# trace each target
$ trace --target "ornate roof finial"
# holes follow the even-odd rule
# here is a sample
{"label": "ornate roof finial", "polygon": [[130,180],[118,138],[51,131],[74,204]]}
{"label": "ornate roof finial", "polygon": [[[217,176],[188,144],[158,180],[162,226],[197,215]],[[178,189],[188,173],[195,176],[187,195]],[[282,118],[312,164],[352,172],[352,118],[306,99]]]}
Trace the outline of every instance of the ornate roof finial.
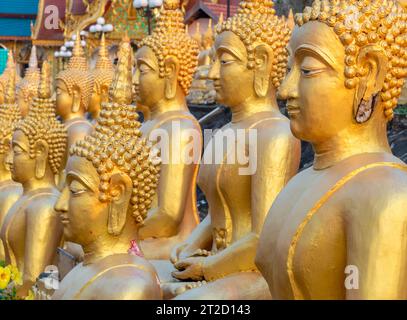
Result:
{"label": "ornate roof finial", "polygon": [[116,72],[113,81],[109,90],[109,97],[111,102],[122,104],[131,104],[132,100],[132,77],[133,55],[132,48],[130,44],[130,39],[125,36],[122,40],[120,46],[118,55],[119,59]]}

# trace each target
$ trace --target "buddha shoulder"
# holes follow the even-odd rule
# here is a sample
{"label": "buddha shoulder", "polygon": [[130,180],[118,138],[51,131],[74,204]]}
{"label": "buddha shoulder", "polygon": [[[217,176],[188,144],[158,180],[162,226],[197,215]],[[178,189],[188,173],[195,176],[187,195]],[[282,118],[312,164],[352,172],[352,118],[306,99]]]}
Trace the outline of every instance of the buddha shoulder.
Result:
{"label": "buddha shoulder", "polygon": [[93,266],[98,272],[97,277],[85,285],[86,289],[80,298],[86,299],[96,294],[98,299],[142,300],[149,299],[161,299],[161,291],[157,276],[153,267],[147,260],[133,255],[125,254],[115,254],[105,258],[98,262]]}
{"label": "buddha shoulder", "polygon": [[407,207],[407,165],[401,163],[391,163],[384,165],[378,163],[367,166],[358,173],[353,176],[348,183],[344,184],[339,192],[339,198],[345,207],[343,211],[350,215],[350,218],[361,219],[368,219],[371,221],[385,219],[387,222],[396,221],[400,219],[407,222],[407,210],[404,209]]}
{"label": "buddha shoulder", "polygon": [[46,192],[40,193],[34,197],[28,200],[29,204],[26,211],[31,214],[37,216],[45,214],[45,215],[50,214],[54,215],[54,206],[58,198],[58,192],[56,189],[51,192]]}

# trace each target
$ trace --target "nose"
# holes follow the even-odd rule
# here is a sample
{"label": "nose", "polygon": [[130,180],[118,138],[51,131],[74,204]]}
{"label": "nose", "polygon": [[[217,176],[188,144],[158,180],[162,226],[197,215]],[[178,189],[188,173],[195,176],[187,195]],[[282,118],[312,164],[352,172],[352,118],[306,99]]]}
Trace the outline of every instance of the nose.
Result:
{"label": "nose", "polygon": [[277,95],[278,95],[278,99],[283,100],[289,100],[298,98],[298,77],[296,74],[295,70],[290,70],[287,74],[280,86]]}
{"label": "nose", "polygon": [[215,58],[209,70],[208,74],[208,78],[211,80],[218,80],[220,77],[220,65],[219,60]]}
{"label": "nose", "polygon": [[5,160],[6,165],[9,167],[11,167],[13,163],[13,153],[11,148],[7,151],[6,155]]}
{"label": "nose", "polygon": [[138,68],[135,68],[135,71],[133,77],[133,84],[136,86],[140,85],[139,84],[139,80],[140,72]]}
{"label": "nose", "polygon": [[62,214],[67,213],[68,211],[68,205],[69,195],[69,191],[67,186],[65,186],[60,194],[60,195],[55,205],[54,204],[54,209],[57,213]]}

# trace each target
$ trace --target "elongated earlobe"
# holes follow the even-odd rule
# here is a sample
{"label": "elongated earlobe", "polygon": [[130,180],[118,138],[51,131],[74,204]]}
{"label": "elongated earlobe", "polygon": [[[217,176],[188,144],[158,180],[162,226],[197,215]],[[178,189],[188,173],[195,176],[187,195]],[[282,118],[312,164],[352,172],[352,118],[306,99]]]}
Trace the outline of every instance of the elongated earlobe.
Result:
{"label": "elongated earlobe", "polygon": [[78,88],[74,88],[73,91],[72,111],[73,113],[77,113],[80,109],[81,103],[81,99],[80,90]]}
{"label": "elongated earlobe", "polygon": [[164,63],[165,73],[165,98],[169,100],[173,99],[175,97],[178,83],[178,81],[179,63],[177,58],[172,56],[171,56],[167,58],[166,58]]}
{"label": "elongated earlobe", "polygon": [[37,179],[41,179],[45,176],[46,168],[48,160],[48,145],[45,141],[41,139],[36,142],[34,147],[36,156],[35,161],[35,176]]}
{"label": "elongated earlobe", "polygon": [[112,175],[110,181],[109,194],[110,192],[110,202],[108,208],[108,233],[116,236],[121,234],[126,222],[128,208],[132,192],[132,183],[130,178],[126,175],[122,173],[117,173]]}
{"label": "elongated earlobe", "polygon": [[272,53],[268,47],[264,45],[258,45],[255,50],[255,58],[254,89],[258,97],[264,97],[268,94],[270,83],[270,77],[271,67],[270,62],[272,57]]}

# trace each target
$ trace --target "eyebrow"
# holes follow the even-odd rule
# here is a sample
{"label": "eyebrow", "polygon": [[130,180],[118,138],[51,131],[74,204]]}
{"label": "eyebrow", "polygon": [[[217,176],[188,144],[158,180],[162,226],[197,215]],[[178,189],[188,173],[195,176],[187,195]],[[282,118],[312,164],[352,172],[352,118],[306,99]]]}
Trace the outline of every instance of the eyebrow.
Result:
{"label": "eyebrow", "polygon": [[219,46],[217,50],[225,51],[233,55],[241,61],[242,61],[243,58],[238,51],[237,51],[232,48],[221,45],[222,46]]}
{"label": "eyebrow", "polygon": [[311,52],[317,55],[329,65],[334,69],[337,64],[337,63],[334,59],[317,47],[313,45],[309,44],[304,44],[300,46],[295,50],[295,55],[302,51]]}
{"label": "eyebrow", "polygon": [[87,179],[83,177],[77,173],[73,171],[69,171],[67,174],[67,181],[69,177],[70,178],[73,178],[77,180],[78,180],[89,189],[93,191],[94,192],[96,192],[96,186],[91,182]]}
{"label": "eyebrow", "polygon": [[137,65],[140,61],[141,62],[149,66],[151,69],[156,70],[156,68],[147,60],[143,58],[137,58]]}
{"label": "eyebrow", "polygon": [[16,141],[12,141],[14,140],[10,141],[12,142],[12,145],[16,145],[25,151],[27,151],[27,148],[26,150],[25,146],[22,145]]}

